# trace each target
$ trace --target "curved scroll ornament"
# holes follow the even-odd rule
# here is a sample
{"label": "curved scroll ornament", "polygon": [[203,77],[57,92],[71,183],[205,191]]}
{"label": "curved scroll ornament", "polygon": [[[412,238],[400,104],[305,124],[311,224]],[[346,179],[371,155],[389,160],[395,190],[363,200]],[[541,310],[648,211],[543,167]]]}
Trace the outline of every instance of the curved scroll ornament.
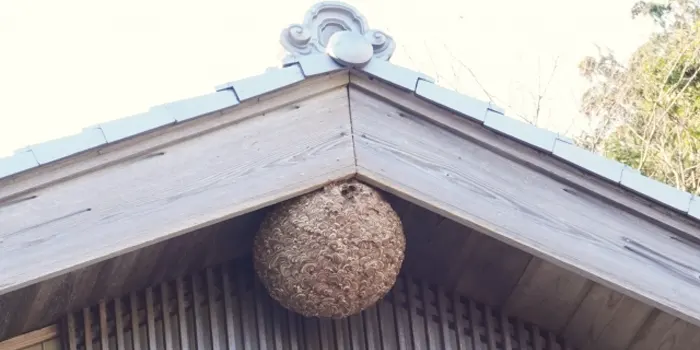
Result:
{"label": "curved scroll ornament", "polygon": [[288,53],[284,63],[294,62],[298,57],[312,54],[325,53],[327,45],[332,34],[339,31],[351,31],[361,34],[372,46],[375,59],[389,60],[395,49],[395,42],[391,37],[382,31],[370,30],[366,19],[353,7],[345,3],[334,1],[325,1],[315,5],[308,10],[305,16],[303,24],[294,24],[282,30],[280,41]]}

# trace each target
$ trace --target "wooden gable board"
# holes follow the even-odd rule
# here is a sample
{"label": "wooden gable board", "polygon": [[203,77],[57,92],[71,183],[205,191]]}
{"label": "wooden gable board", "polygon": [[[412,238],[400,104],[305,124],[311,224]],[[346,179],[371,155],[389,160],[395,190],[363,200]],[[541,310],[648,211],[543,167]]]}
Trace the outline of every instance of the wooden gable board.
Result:
{"label": "wooden gable board", "polygon": [[304,193],[333,181],[354,176],[532,254],[694,324],[700,326],[700,267],[698,213],[694,196],[649,179],[624,166],[578,149],[560,135],[509,120],[498,107],[445,91],[425,76],[377,59],[349,72],[323,54],[300,57],[283,69],[227,84],[214,94],[149,111],[135,118],[90,128],[78,135],[20,150],[15,156],[0,160],[0,282],[0,296],[23,287]]}

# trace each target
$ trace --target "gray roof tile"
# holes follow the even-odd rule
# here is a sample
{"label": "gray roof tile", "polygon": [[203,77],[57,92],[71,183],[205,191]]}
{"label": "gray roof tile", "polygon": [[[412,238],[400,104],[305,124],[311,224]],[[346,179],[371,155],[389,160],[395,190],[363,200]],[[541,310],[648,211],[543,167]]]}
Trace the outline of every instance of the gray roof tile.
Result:
{"label": "gray roof tile", "polygon": [[624,187],[676,209],[682,212],[687,213],[690,207],[690,203],[692,196],[691,194],[661,182],[645,176],[641,174],[635,169],[626,166],[622,172],[620,184]]}
{"label": "gray roof tile", "polygon": [[313,54],[311,55],[305,55],[298,58],[297,62],[301,69],[305,77],[309,77],[324,74],[330,73],[346,69],[338,64],[330,56],[323,54]]}
{"label": "gray roof tile", "polygon": [[95,147],[105,144],[107,142],[101,129],[95,127],[84,129],[81,133],[45,142],[30,147],[36,157],[37,161],[41,164],[45,164],[86,150]]}
{"label": "gray roof tile", "polygon": [[492,102],[489,102],[489,109],[500,114],[505,114],[505,109],[499,106]]}
{"label": "gray roof tile", "polygon": [[690,205],[688,212],[688,215],[697,219],[700,219],[700,197],[696,196],[693,196]]}
{"label": "gray roof tile", "polygon": [[620,183],[622,172],[625,166],[618,162],[589,151],[574,144],[557,138],[554,146],[553,155],[579,167],[594,173],[615,183]]}
{"label": "gray roof tile", "polygon": [[419,78],[415,93],[422,98],[427,99],[442,106],[452,110],[460,114],[481,122],[484,121],[486,113],[491,107],[489,103],[473,98],[445,88]]}
{"label": "gray roof tile", "polygon": [[563,134],[559,133],[557,133],[557,139],[573,145],[575,143],[573,139]]}
{"label": "gray roof tile", "polygon": [[260,95],[271,92],[299,82],[305,79],[303,72],[298,64],[294,64],[283,68],[274,69],[260,75],[242,79],[231,83],[231,87],[240,101],[242,102]]}
{"label": "gray roof tile", "polygon": [[240,103],[232,90],[228,89],[208,94],[190,98],[177,101],[157,106],[151,108],[151,111],[162,111],[158,113],[166,113],[172,117],[177,122],[188,120],[217,111],[235,106]]}
{"label": "gray roof tile", "polygon": [[361,70],[373,77],[375,77],[399,87],[411,91],[415,91],[419,79],[431,82],[435,80],[421,73],[413,71],[404,67],[398,66],[382,60],[371,60],[368,64],[361,68]]}
{"label": "gray roof tile", "polygon": [[39,164],[31,149],[25,149],[17,151],[14,155],[8,157],[0,158],[0,178],[8,176],[30,169],[39,165]]}
{"label": "gray roof tile", "polygon": [[512,137],[525,143],[551,153],[554,147],[555,140],[557,139],[557,134],[548,130],[537,127],[531,124],[520,121],[499,113],[488,110],[486,114],[484,125],[489,128],[498,132]]}
{"label": "gray roof tile", "polygon": [[[419,97],[484,123],[485,127],[550,153],[556,157],[627,188],[680,211],[687,212],[689,216],[700,219],[700,200],[687,193],[644,176],[636,170],[576,146],[570,138],[505,116],[503,109],[491,103],[480,101],[434,84],[434,80],[423,74],[380,60],[375,59],[362,68],[355,70],[415,93]],[[238,105],[242,101],[283,88],[301,81],[308,77],[338,71],[345,69],[323,54],[299,57],[294,63],[283,68],[269,70],[263,74],[228,83],[217,87],[217,92],[173,102],[153,107],[146,113],[104,123],[99,126],[85,129],[82,133],[42,143],[18,151],[15,155],[0,159],[0,178],[10,175],[111,142],[148,131],[159,127],[209,114]]]}
{"label": "gray roof tile", "polygon": [[177,122],[175,118],[163,110],[156,109],[148,112],[135,115],[115,120],[100,124],[99,127],[103,131],[106,142],[113,142],[160,127]]}

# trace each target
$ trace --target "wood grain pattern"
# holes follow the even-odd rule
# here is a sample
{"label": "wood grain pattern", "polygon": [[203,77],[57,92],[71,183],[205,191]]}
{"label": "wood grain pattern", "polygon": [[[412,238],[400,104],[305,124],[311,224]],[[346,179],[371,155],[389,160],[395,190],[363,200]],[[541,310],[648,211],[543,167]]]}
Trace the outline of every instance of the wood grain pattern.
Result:
{"label": "wood grain pattern", "polygon": [[[648,260],[624,248],[623,237],[631,238],[655,249],[664,255],[673,257],[695,266],[700,266],[700,256],[689,248],[670,239],[668,230],[615,207],[586,193],[575,191],[563,183],[461,137],[422,118],[414,116],[351,86],[350,99],[358,174],[364,180],[482,232],[552,263],[694,323],[700,324],[700,285],[678,276],[664,266],[651,264]],[[487,132],[476,128],[468,132],[474,134]]]}
{"label": "wood grain pattern", "polygon": [[516,286],[512,291],[504,307],[505,312],[515,315],[528,315],[528,320],[550,331],[559,332],[566,326],[567,322],[579,306],[590,289],[591,282],[585,278],[538,258],[533,258]]}
{"label": "wood grain pattern", "polygon": [[397,212],[402,221],[407,239],[407,258],[403,267],[414,276],[442,286],[447,290],[455,290],[480,302],[499,307],[503,305],[525,270],[533,256],[486,235],[476,232],[470,228],[389,194],[385,192],[385,197]]}
{"label": "wood grain pattern", "polygon": [[503,157],[544,174],[582,192],[590,194],[624,211],[633,213],[674,233],[700,239],[700,223],[686,215],[680,214],[632,192],[623,189],[618,186],[557,159],[531,147],[526,146],[512,138],[498,134],[484,128],[480,123],[458,116],[423,99],[417,98],[415,94],[351,72],[349,86],[369,92],[378,98],[400,106],[401,109],[426,118],[432,123],[440,126]]}
{"label": "wood grain pattern", "polygon": [[210,265],[217,264],[248,253],[252,244],[253,235],[267,210],[258,211],[234,218],[212,226],[128,253],[67,274],[0,296],[0,314],[13,314],[18,316],[10,318],[0,317],[0,339],[6,339],[57,322],[65,313],[97,302],[101,299],[115,298],[133,290],[140,290],[151,284],[193,272]]}
{"label": "wood grain pattern", "polygon": [[53,339],[58,338],[59,334],[58,325],[51,325],[22,335],[17,337],[0,342],[0,350],[13,350],[22,349],[33,345],[40,344]]}
{"label": "wood grain pattern", "polygon": [[571,318],[562,334],[571,341],[580,345],[582,349],[598,349],[604,347],[611,350],[626,350],[653,310],[652,307],[595,283]]}
{"label": "wood grain pattern", "polygon": [[[458,295],[445,292],[441,287],[401,275],[400,280],[383,300],[360,314],[341,320],[306,318],[287,311],[269,297],[264,290],[255,288],[257,282],[249,258],[243,258],[193,274],[181,280],[195,283],[184,283],[185,287],[180,289],[187,295],[179,299],[186,300],[184,318],[181,309],[173,308],[169,311],[170,317],[182,320],[188,325],[180,338],[174,335],[175,342],[170,349],[181,350],[183,344],[199,344],[198,349],[242,349],[235,344],[247,343],[246,349],[328,349],[358,349],[499,350],[526,349],[509,347],[503,345],[517,343],[514,333],[502,334],[501,320],[506,320],[509,329],[515,327],[512,320],[484,305]],[[205,310],[213,309],[211,302],[218,304],[225,299],[251,302],[249,313],[223,307],[219,309],[228,315],[212,318]],[[246,329],[250,329],[251,333],[237,333],[237,339],[218,343],[212,341],[216,336],[214,330],[228,329],[232,319]],[[163,328],[162,313],[153,313],[153,320],[158,338],[155,345],[145,341],[141,342],[146,350],[160,349],[163,337],[174,329]],[[541,340],[534,343],[538,350],[563,350],[562,340],[551,333],[541,333]],[[135,319],[133,327],[144,328],[151,322],[147,303],[134,312],[128,313],[126,317]],[[113,303],[108,301],[106,310],[97,304],[87,310],[96,313],[98,320],[107,316],[110,338],[113,342],[115,330],[110,316]],[[398,334],[410,335],[416,332],[435,335],[418,343],[399,341]],[[289,323],[274,321],[281,314],[289,315],[282,318],[294,319],[304,327],[289,327]],[[425,315],[426,309],[433,317],[423,318],[424,322],[413,324],[408,322],[408,316]],[[167,282],[153,287],[154,295],[161,295],[161,290],[175,284]],[[260,324],[270,325],[264,332],[267,343],[260,342]],[[79,323],[77,334],[83,333],[86,327],[97,327],[98,321],[94,325]],[[147,289],[132,296],[141,300],[147,300]],[[162,300],[154,298],[153,309],[160,310]],[[520,322],[523,329],[536,330],[537,326]],[[84,340],[77,336],[76,341],[79,348],[84,346]],[[242,338],[251,337],[257,338],[255,342],[246,342]],[[411,312],[407,309],[409,303],[418,307]],[[407,290],[417,291],[417,295],[406,295]],[[211,283],[201,283],[209,275]],[[198,323],[207,326],[198,331]],[[223,286],[228,275],[229,287]],[[393,316],[398,314],[406,315],[400,319]],[[244,291],[249,295],[245,296],[236,291]],[[467,345],[470,334],[475,334]],[[128,328],[124,334],[133,334]],[[253,310],[270,310],[261,313]],[[231,293],[227,298],[223,293]]]}
{"label": "wood grain pattern", "polygon": [[228,126],[232,124],[288,106],[294,107],[296,103],[346,85],[349,79],[346,71],[306,79],[297,85],[248,100],[230,109],[220,111],[175,125],[157,129],[150,132],[100,147],[35,168],[18,176],[13,176],[0,179],[0,206],[10,201],[31,197],[33,191],[37,191],[49,186],[113,166],[136,160],[141,157],[152,154],[165,147]]}
{"label": "wood grain pattern", "polygon": [[354,165],[346,89],[339,88],[296,104],[293,108],[278,110],[160,149],[161,155],[141,159],[70,180],[42,190],[37,198],[0,208],[0,240],[4,246],[0,259],[0,295],[58,275],[224,220],[315,189],[331,181],[354,174]]}
{"label": "wood grain pattern", "polygon": [[664,349],[692,350],[700,348],[700,329],[696,326],[667,314],[654,310],[636,337],[629,350],[651,350]]}

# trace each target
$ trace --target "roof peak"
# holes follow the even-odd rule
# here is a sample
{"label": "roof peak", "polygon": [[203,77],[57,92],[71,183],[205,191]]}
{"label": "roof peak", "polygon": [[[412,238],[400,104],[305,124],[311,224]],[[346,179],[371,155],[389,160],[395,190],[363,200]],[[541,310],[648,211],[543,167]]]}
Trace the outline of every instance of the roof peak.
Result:
{"label": "roof peak", "polygon": [[[341,64],[347,66],[352,65],[365,64],[372,59],[388,61],[391,57],[395,49],[395,43],[392,37],[382,31],[370,29],[367,20],[357,9],[350,5],[339,1],[323,1],[314,5],[307,11],[302,24],[292,24],[282,30],[280,42],[288,54],[283,61],[285,65],[296,62],[300,57],[310,55],[322,53],[328,54]],[[359,56],[361,62],[355,62],[358,58],[357,52],[363,53]],[[365,54],[368,50],[372,55]]]}

